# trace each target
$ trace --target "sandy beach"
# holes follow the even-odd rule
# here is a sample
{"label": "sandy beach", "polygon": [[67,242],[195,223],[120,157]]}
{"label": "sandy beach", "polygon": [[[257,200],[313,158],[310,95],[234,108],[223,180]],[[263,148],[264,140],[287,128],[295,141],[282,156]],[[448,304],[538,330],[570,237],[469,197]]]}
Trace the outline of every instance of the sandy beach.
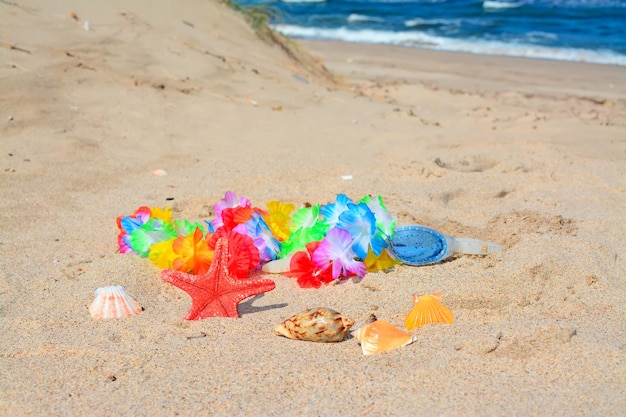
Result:
{"label": "sandy beach", "polygon": [[[292,50],[260,39],[242,16],[225,5],[209,0],[122,2],[0,1],[0,136],[1,140],[0,309],[0,414],[8,416],[338,416],[622,416],[626,407],[626,196],[626,67],[460,54],[381,46],[315,42],[285,42]],[[276,289],[239,304],[240,317],[183,321],[191,302],[189,295],[160,278],[161,270],[144,258],[118,253],[116,218],[142,206],[171,207],[175,218],[201,221],[213,218],[213,206],[230,190],[260,206],[273,199],[303,205],[330,202],[341,192],[355,199],[380,194],[399,224],[423,224],[453,236],[478,238],[502,244],[503,252],[485,256],[456,256],[442,263],[420,267],[400,265],[388,272],[368,273],[364,279],[313,289],[300,289],[294,279],[272,274]],[[274,336],[272,327],[297,312],[322,305],[337,310],[363,326],[371,314],[401,327],[412,305],[413,293],[439,292],[456,317],[453,325],[429,325],[414,331],[418,341],[406,347],[365,357],[352,334],[340,343],[311,343]],[[138,317],[96,321],[88,313],[95,288],[121,284],[145,309]]]}

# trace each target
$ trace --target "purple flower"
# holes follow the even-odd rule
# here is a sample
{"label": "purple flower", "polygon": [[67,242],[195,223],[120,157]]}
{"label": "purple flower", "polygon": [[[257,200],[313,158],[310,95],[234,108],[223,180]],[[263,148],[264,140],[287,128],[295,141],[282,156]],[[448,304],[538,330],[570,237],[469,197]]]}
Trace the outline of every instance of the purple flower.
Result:
{"label": "purple flower", "polygon": [[353,241],[350,233],[345,230],[337,228],[332,228],[312,255],[312,260],[316,267],[323,270],[332,266],[332,276],[334,280],[341,276],[350,276],[350,274],[354,274],[360,277],[364,276],[366,272],[366,267],[363,262],[355,260],[355,254],[352,249]]}

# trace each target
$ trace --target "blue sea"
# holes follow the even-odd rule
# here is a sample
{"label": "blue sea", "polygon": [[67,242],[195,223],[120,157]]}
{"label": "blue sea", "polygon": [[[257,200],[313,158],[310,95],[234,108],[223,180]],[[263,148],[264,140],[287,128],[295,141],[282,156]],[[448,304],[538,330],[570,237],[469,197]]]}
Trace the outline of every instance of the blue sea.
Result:
{"label": "blue sea", "polygon": [[296,38],[397,45],[416,48],[473,53],[588,62],[626,66],[626,0],[279,0],[237,0],[241,6],[268,6],[273,15],[272,27],[285,35]]}

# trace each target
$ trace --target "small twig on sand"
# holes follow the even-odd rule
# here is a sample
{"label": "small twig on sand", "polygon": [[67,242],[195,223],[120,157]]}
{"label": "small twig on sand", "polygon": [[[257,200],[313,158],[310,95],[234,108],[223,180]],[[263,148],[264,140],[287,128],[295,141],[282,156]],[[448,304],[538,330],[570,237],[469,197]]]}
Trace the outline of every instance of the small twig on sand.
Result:
{"label": "small twig on sand", "polygon": [[202,332],[200,332],[200,335],[188,336],[187,335],[187,340],[189,340],[199,338],[203,338],[209,335],[206,334],[208,333]]}
{"label": "small twig on sand", "polygon": [[7,49],[23,52],[29,54],[31,54],[31,51],[27,50],[28,49],[21,48],[11,44],[4,42],[0,42],[0,46]]}
{"label": "small twig on sand", "polygon": [[199,48],[187,41],[179,39],[175,36],[173,39],[191,49],[195,51],[215,58],[220,60],[225,63],[227,61],[225,57],[211,52],[210,51]]}

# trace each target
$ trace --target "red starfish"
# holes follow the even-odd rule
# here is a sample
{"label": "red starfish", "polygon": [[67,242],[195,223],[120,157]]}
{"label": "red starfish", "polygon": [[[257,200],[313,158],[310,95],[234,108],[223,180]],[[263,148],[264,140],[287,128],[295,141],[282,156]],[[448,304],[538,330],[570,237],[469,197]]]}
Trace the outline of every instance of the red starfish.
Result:
{"label": "red starfish", "polygon": [[195,275],[173,270],[164,270],[161,275],[162,279],[174,285],[187,292],[192,298],[192,305],[184,320],[199,320],[211,317],[239,317],[237,309],[239,303],[246,298],[275,289],[274,281],[266,279],[245,279],[237,278],[228,270],[229,258],[229,237],[225,236],[216,241],[214,257],[209,270],[199,275]]}

